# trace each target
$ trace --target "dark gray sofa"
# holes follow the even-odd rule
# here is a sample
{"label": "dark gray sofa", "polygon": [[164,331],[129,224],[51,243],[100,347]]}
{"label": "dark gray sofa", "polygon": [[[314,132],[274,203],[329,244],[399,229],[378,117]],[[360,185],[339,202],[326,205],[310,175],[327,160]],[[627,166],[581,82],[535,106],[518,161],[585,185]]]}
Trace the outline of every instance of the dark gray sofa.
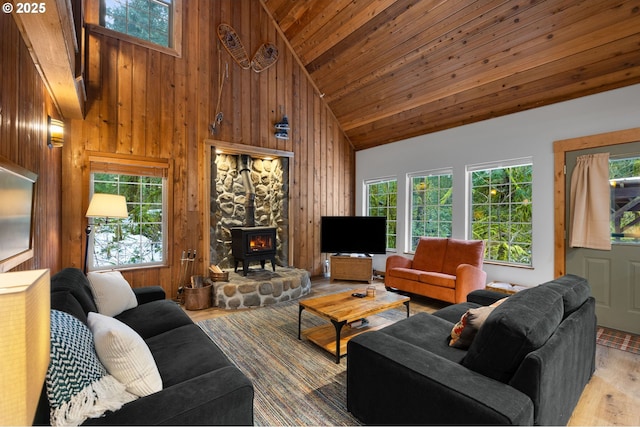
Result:
{"label": "dark gray sofa", "polygon": [[568,275],[510,296],[489,315],[467,350],[448,346],[451,329],[467,309],[489,304],[506,295],[483,290],[471,292],[466,302],[449,306],[432,314],[420,313],[378,331],[361,334],[348,342],[347,381],[347,402],[349,411],[365,424],[439,424],[467,424],[566,425],[584,388],[595,370],[596,320],[595,303],[586,280],[576,276]]}
{"label": "dark gray sofa", "polygon": [[[233,365],[218,347],[182,310],[176,303],[165,299],[165,294],[160,286],[133,289],[139,305],[114,317],[134,329],[146,342],[156,362],[163,384],[161,391],[138,399],[124,405],[117,411],[106,413],[104,417],[87,419],[85,425],[253,425],[253,386],[247,377]],[[69,313],[87,324],[87,312],[97,310],[87,278],[82,271],[74,268],[67,268],[54,275],[51,280],[51,308]],[[49,423],[49,407],[45,388],[41,397],[34,424],[44,425]]]}

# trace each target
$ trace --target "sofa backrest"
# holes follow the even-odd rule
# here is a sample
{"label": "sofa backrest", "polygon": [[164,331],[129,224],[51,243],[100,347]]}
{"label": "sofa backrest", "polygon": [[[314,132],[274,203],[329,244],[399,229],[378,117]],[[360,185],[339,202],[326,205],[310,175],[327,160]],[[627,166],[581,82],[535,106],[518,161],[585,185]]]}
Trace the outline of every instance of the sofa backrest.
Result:
{"label": "sofa backrest", "polygon": [[51,281],[51,308],[69,313],[73,315],[86,323],[86,315],[90,312],[99,312],[93,298],[87,277],[82,271],[76,268],[65,268],[52,276]]}
{"label": "sofa backrest", "polygon": [[590,297],[591,291],[587,279],[576,275],[568,274],[546,283],[539,286],[546,286],[554,290],[562,295],[564,310],[564,314],[563,318],[565,318],[582,306],[586,300]]}
{"label": "sofa backrest", "polygon": [[563,318],[564,308],[562,295],[550,287],[541,285],[522,291],[511,296],[503,303],[493,310],[479,330],[466,355],[461,364],[470,369],[502,382],[508,382],[516,371],[527,354],[543,345],[555,331]]}
{"label": "sofa backrest", "polygon": [[441,272],[444,264],[447,251],[448,239],[447,238],[425,237],[420,237],[413,260],[412,268],[415,269],[425,271]]}
{"label": "sofa backrest", "polygon": [[456,275],[456,269],[461,264],[469,264],[475,267],[482,268],[484,255],[484,241],[480,240],[461,240],[450,238],[447,247],[446,254],[441,272],[452,275]]}

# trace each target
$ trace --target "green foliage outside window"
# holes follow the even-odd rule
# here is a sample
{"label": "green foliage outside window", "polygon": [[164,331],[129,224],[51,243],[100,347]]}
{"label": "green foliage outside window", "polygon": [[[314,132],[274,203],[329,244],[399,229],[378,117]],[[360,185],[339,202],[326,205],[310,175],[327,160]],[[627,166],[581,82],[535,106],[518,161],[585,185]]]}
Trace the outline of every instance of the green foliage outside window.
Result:
{"label": "green foliage outside window", "polygon": [[471,172],[471,222],[472,238],[484,240],[486,245],[485,260],[532,266],[532,164],[516,166],[481,170]]}
{"label": "green foliage outside window", "polygon": [[166,47],[170,46],[171,0],[102,0],[101,17],[101,24],[106,28],[110,29]]}
{"label": "green foliage outside window", "polygon": [[612,235],[612,243],[640,244],[640,214],[639,210],[640,202],[640,158],[636,157],[631,158],[615,159],[610,159],[609,164],[609,173],[611,197],[611,207],[610,228]]}
{"label": "green foliage outside window", "polygon": [[93,193],[119,194],[125,196],[129,217],[119,221],[100,218],[95,218],[95,227],[93,243],[93,267],[119,266],[162,262],[164,258],[163,238],[164,232],[163,209],[163,178],[157,177],[100,173],[93,173]]}
{"label": "green foliage outside window", "polygon": [[397,180],[393,180],[379,181],[367,184],[367,212],[369,216],[382,216],[387,218],[387,249],[395,249],[397,237]]}
{"label": "green foliage outside window", "polygon": [[437,237],[451,237],[452,233],[452,177],[450,173],[427,176],[415,176],[411,178],[411,250],[414,251],[417,246],[420,237],[424,236]]}

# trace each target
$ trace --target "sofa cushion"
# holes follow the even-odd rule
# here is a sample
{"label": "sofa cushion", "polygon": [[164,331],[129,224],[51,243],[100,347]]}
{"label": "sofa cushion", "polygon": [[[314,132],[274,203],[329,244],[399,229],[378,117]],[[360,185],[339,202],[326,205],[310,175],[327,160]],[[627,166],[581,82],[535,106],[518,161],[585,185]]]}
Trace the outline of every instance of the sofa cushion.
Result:
{"label": "sofa cushion", "polygon": [[66,268],[51,276],[51,288],[52,292],[64,290],[69,290],[77,300],[86,314],[91,311],[97,312],[98,310],[95,304],[89,285],[88,279],[82,271],[76,268]]}
{"label": "sofa cushion", "polygon": [[564,308],[564,318],[565,318],[579,308],[589,298],[591,291],[587,279],[574,275],[566,275],[539,286],[546,286],[553,289],[561,294],[562,296]]}
{"label": "sofa cushion", "polygon": [[163,381],[163,385],[165,389],[182,382],[219,369],[223,367],[232,365],[226,356],[203,331],[200,327],[192,323],[191,325],[183,326],[152,337],[146,341],[152,353]]}
{"label": "sofa cushion", "polygon": [[127,391],[137,396],[145,396],[162,390],[162,380],[153,357],[147,345],[141,337],[128,326],[114,318],[97,313],[91,312],[88,316],[88,325],[93,334],[96,351],[101,361],[109,373],[126,386]]}
{"label": "sofa cushion", "polygon": [[461,264],[469,264],[476,267],[481,268],[483,264],[484,248],[484,242],[480,240],[471,240],[449,239],[445,259],[441,270],[436,270],[455,276],[457,267]]}
{"label": "sofa cushion", "polygon": [[416,248],[412,266],[416,270],[441,272],[443,267],[447,250],[448,239],[444,238],[426,237],[421,237]]}
{"label": "sofa cushion", "polygon": [[129,284],[119,271],[108,271],[106,272],[90,272],[87,276],[96,305],[99,313],[109,316],[115,316],[128,309],[135,308],[138,304],[135,295]]}
{"label": "sofa cushion", "polygon": [[450,346],[463,349],[468,349],[476,335],[478,331],[482,326],[491,312],[507,298],[496,301],[494,304],[469,309],[461,316],[460,320],[455,324],[450,333],[451,339],[449,343]]}
{"label": "sofa cushion", "polygon": [[421,271],[409,268],[396,267],[391,269],[389,273],[390,276],[401,278],[409,280],[418,281]]}
{"label": "sofa cushion", "polygon": [[434,312],[432,315],[446,320],[453,324],[457,323],[461,318],[461,317],[467,310],[481,306],[481,305],[476,303],[470,302],[462,302],[464,303],[452,304],[447,306]]}
{"label": "sofa cushion", "polygon": [[109,375],[96,354],[92,335],[87,326],[70,314],[51,309],[51,359],[46,378],[47,394],[51,410],[50,415],[51,425],[77,425],[92,417],[98,417],[109,410],[117,410],[125,403],[137,398],[125,390],[125,386]]}
{"label": "sofa cushion", "polygon": [[[443,319],[424,312],[421,312],[381,329],[380,332],[394,337],[408,343],[457,363],[461,362],[466,352],[460,349],[455,348],[448,346],[448,335],[452,328],[453,324]],[[401,347],[397,351],[404,351]]]}
{"label": "sofa cushion", "polygon": [[456,283],[456,277],[451,275],[437,272],[426,271],[424,272],[420,272],[419,277],[419,282],[448,288],[455,289]]}
{"label": "sofa cushion", "polygon": [[563,313],[562,297],[554,290],[544,286],[538,286],[520,292],[511,296],[491,313],[473,341],[462,363],[470,369],[502,382],[507,382],[511,377],[527,354],[543,345],[556,329],[562,319]]}
{"label": "sofa cushion", "polygon": [[70,314],[77,318],[85,324],[87,324],[87,315],[78,301],[70,290],[66,288],[66,290],[51,291],[51,301],[50,299],[51,308],[60,311]]}
{"label": "sofa cushion", "polygon": [[190,325],[194,323],[175,301],[168,300],[157,300],[140,305],[132,309],[123,312],[115,317],[115,318],[129,326],[140,335],[144,340],[154,336],[175,328],[186,325]]}

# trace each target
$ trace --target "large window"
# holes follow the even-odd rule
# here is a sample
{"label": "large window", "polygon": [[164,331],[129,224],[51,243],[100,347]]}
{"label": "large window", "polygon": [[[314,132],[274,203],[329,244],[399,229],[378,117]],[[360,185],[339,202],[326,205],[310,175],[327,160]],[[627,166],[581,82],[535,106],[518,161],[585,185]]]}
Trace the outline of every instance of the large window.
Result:
{"label": "large window", "polygon": [[382,216],[387,218],[387,250],[396,250],[397,232],[397,179],[381,179],[379,180],[372,180],[365,182],[366,204],[366,214],[370,216]]}
{"label": "large window", "polygon": [[105,218],[93,218],[93,232],[90,243],[89,270],[119,267],[162,265],[166,263],[167,257],[167,168],[151,168],[91,162],[91,196],[95,193],[117,194],[125,196],[127,202],[128,218],[120,220]]}
{"label": "large window", "polygon": [[484,240],[486,245],[485,260],[511,264],[532,266],[532,164],[530,159],[521,159],[515,161],[471,166],[467,167],[471,200],[470,211],[471,238]]}
{"label": "large window", "polygon": [[408,176],[410,192],[410,225],[410,250],[414,251],[421,236],[439,237],[451,237],[452,233],[452,171],[448,169],[436,171],[415,173]]}
{"label": "large window", "polygon": [[85,17],[85,26],[88,32],[115,38],[169,55],[180,57],[182,53],[182,8],[183,0],[92,0],[86,2]]}
{"label": "large window", "polygon": [[181,0],[101,0],[99,17],[101,26],[105,28],[165,47],[176,47],[175,35],[173,29],[178,27],[173,25],[176,20],[177,11],[176,4]]}

